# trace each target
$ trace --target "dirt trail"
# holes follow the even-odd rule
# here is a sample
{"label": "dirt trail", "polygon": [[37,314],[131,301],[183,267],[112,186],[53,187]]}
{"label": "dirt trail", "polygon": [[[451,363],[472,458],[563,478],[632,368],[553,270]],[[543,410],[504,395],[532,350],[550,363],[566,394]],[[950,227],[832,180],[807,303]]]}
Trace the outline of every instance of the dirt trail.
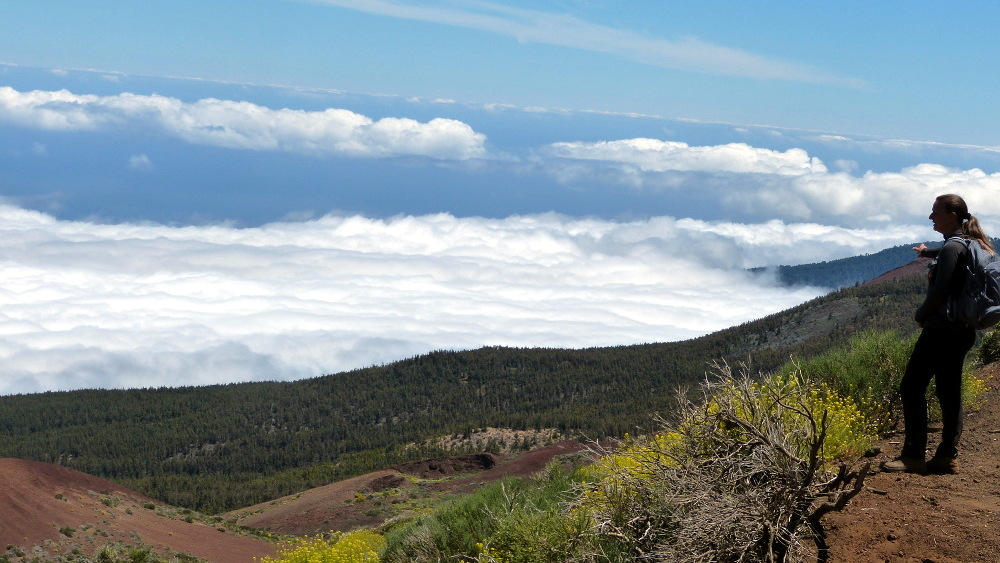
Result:
{"label": "dirt trail", "polygon": [[[991,387],[966,415],[958,475],[923,475],[878,473],[869,477],[863,490],[842,512],[829,514],[824,520],[828,530],[832,561],[847,563],[890,562],[895,563],[1000,563],[1000,413],[1000,364],[993,364],[982,373]],[[898,455],[900,434],[880,443],[883,453],[873,460],[874,465]],[[935,446],[940,433],[932,433],[931,448]]]}

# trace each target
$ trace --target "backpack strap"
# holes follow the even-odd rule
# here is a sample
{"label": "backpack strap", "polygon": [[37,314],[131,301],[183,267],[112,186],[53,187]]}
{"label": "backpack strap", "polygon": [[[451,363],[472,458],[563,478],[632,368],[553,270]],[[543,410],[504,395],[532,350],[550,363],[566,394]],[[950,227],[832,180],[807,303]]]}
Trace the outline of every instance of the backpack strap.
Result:
{"label": "backpack strap", "polygon": [[946,243],[953,240],[958,242],[962,244],[967,247],[972,243],[976,241],[971,240],[971,239],[960,236],[951,236],[946,239],[945,242]]}
{"label": "backpack strap", "polygon": [[970,260],[974,258],[975,252],[972,247],[974,243],[977,248],[981,248],[978,242],[974,240],[960,236],[951,236],[946,239],[945,242],[954,241],[958,242],[964,246],[967,252],[965,257],[967,266],[970,266]]}

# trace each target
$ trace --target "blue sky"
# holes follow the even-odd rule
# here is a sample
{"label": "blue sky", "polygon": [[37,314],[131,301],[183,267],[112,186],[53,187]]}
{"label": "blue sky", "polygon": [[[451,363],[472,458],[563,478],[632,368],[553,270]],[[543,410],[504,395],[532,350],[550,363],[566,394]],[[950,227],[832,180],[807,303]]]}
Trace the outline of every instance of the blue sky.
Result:
{"label": "blue sky", "polygon": [[544,2],[284,0],[137,2],[8,2],[0,5],[0,326],[1,393],[80,388],[174,385],[307,377],[399,359],[435,349],[495,345],[580,347],[685,339],[769,314],[824,292],[822,288],[787,289],[744,275],[746,267],[828,260],[936,237],[925,219],[935,194],[957,191],[992,233],[1000,226],[1000,149],[994,68],[996,6],[991,3],[884,2],[836,4],[577,1]]}

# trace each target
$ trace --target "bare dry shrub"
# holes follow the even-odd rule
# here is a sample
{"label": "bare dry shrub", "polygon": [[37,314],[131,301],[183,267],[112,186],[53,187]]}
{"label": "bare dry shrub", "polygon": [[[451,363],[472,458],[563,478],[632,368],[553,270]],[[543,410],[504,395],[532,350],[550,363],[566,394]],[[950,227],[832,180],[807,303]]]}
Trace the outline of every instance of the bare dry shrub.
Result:
{"label": "bare dry shrub", "polygon": [[664,424],[664,431],[656,437],[636,442],[616,454],[604,456],[604,476],[581,499],[578,509],[591,511],[595,535],[617,543],[633,554],[633,559],[657,561],[780,562],[801,560],[807,552],[810,558],[825,562],[828,553],[821,519],[828,511],[841,509],[862,488],[868,465],[855,472],[847,462],[833,465],[823,460],[822,450],[827,430],[826,412],[812,412],[809,383],[797,378],[794,384],[768,383],[750,377],[746,366],[735,376],[728,365],[720,365],[715,379],[703,385],[703,398],[698,403],[682,399],[676,424]]}

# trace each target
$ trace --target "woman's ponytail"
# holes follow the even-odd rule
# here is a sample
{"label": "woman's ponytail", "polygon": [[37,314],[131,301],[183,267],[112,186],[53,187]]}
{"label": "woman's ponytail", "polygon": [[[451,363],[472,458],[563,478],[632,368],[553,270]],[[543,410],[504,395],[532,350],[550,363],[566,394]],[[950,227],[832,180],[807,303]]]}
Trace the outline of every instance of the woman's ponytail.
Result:
{"label": "woman's ponytail", "polygon": [[955,194],[946,194],[937,197],[935,201],[944,207],[946,211],[955,213],[958,218],[962,220],[961,233],[964,237],[978,242],[980,246],[991,254],[997,254],[990,239],[983,230],[977,218],[969,213],[967,204],[963,198]]}
{"label": "woman's ponytail", "polygon": [[989,238],[983,230],[977,218],[970,214],[967,220],[963,223],[962,228],[963,234],[969,238],[978,242],[980,246],[991,254],[997,254]]}

